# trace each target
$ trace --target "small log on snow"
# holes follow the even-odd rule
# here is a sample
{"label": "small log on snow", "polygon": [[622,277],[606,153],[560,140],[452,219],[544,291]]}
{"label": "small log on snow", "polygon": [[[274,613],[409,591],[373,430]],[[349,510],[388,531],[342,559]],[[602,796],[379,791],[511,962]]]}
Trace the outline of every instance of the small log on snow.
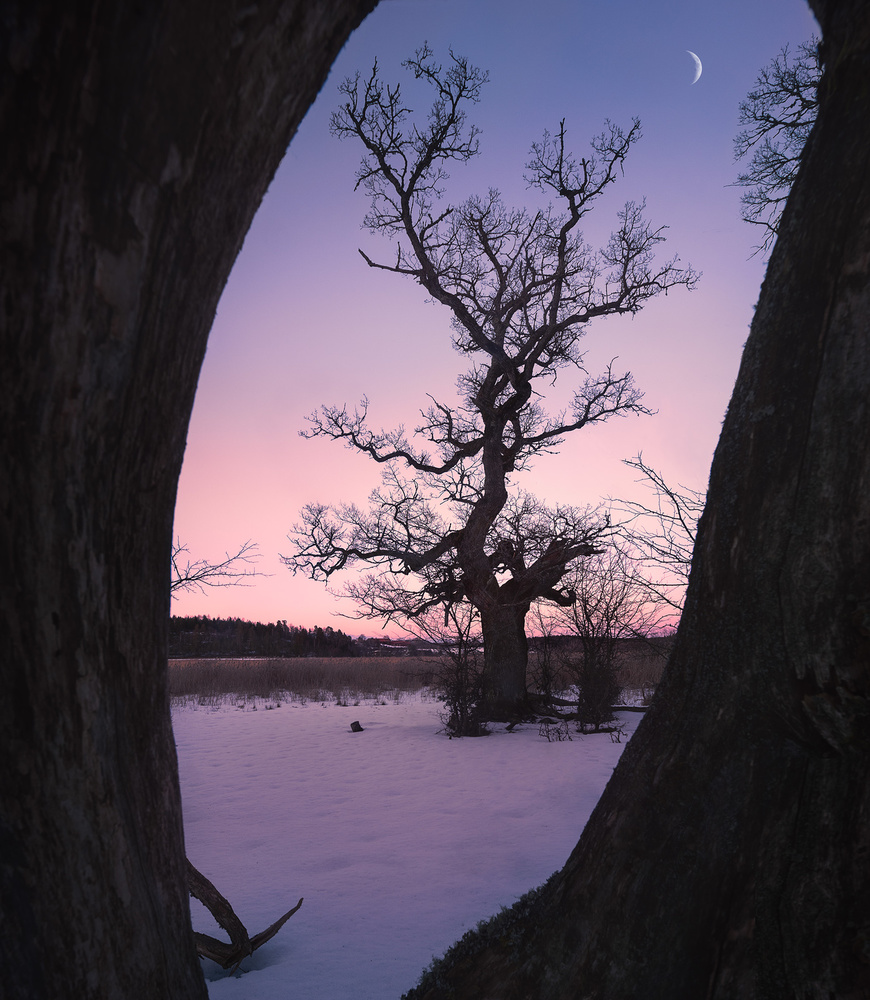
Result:
{"label": "small log on snow", "polygon": [[237,967],[244,958],[275,936],[284,924],[301,907],[303,899],[265,930],[250,938],[245,927],[233,910],[229,902],[203,874],[187,859],[187,881],[189,894],[204,904],[216,921],[230,936],[230,942],[225,942],[203,933],[193,932],[198,956],[210,959],[226,969]]}
{"label": "small log on snow", "polygon": [[358,721],[353,721],[350,728],[352,732],[361,732],[365,730]]}

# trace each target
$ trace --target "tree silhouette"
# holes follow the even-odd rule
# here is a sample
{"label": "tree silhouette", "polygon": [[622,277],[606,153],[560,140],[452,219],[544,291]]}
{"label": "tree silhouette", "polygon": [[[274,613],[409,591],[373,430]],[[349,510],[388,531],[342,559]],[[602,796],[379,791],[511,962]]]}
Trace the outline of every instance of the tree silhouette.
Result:
{"label": "tree silhouette", "polygon": [[[469,601],[479,612],[485,648],[484,687],[486,708],[492,718],[512,716],[523,709],[528,648],[523,623],[532,603],[541,599],[565,605],[574,597],[560,582],[572,561],[595,552],[608,529],[606,520],[585,509],[549,506],[513,486],[513,477],[528,470],[536,456],[553,453],[566,435],[618,415],[648,413],[630,373],[587,372],[580,344],[592,319],[636,312],[651,298],[679,284],[691,288],[698,276],[672,259],[657,263],[656,252],[665,235],[645,221],[643,203],[628,202],[618,214],[616,228],[605,246],[594,250],[583,238],[579,224],[617,177],[641,127],[636,119],[627,131],[609,122],[586,156],[577,160],[568,149],[565,123],[532,146],[526,177],[529,186],[556,202],[536,210],[509,208],[495,189],[454,206],[443,202],[447,166],[476,156],[480,132],[466,121],[466,108],[478,101],[487,74],[452,53],[443,67],[425,46],[403,65],[433,90],[436,98],[425,119],[413,114],[400,89],[383,83],[377,65],[365,81],[359,75],[342,83],[343,104],[332,118],[332,133],[361,143],[365,152],[355,181],[371,198],[364,226],[398,241],[394,259],[383,263],[360,251],[369,266],[411,278],[449,311],[455,348],[471,365],[458,379],[459,401],[451,406],[432,397],[415,431],[371,429],[367,421],[367,399],[351,413],[345,406],[325,406],[311,417],[306,436],[332,438],[386,466],[382,486],[371,494],[369,507],[308,505],[290,536],[293,546],[286,565],[322,580],[356,563],[375,565],[378,578],[350,588],[364,615],[413,618],[434,606]],[[565,371],[578,380],[569,410],[549,415],[542,404],[547,388]]]}
{"label": "tree silhouette", "polygon": [[201,559],[191,561],[187,545],[176,539],[172,546],[170,590],[173,594],[184,591],[197,590],[204,594],[206,588],[237,586],[247,586],[249,578],[267,575],[251,567],[260,556],[257,543],[248,540],[240,545],[235,553],[225,552],[224,560],[214,563]]}
{"label": "tree silhouette", "polygon": [[704,509],[705,494],[681,484],[670,485],[661,473],[644,461],[642,454],[624,462],[641,473],[640,481],[652,489],[655,499],[651,505],[635,500],[614,500],[614,509],[625,516],[616,530],[636,555],[638,565],[632,576],[636,585],[646,592],[648,598],[665,615],[669,610],[679,615],[682,611],[691,566],[699,519]]}
{"label": "tree silhouette", "polygon": [[753,88],[739,108],[741,129],[734,141],[735,159],[740,160],[752,152],[747,168],[738,178],[737,185],[747,188],[741,199],[744,220],[761,227],[764,235],[758,250],[768,253],[776,237],[783,208],[795,178],[802,153],[817,113],[818,103],[817,89],[821,75],[821,66],[818,39],[814,37],[798,47],[795,57],[791,59],[787,45],[760,73]]}
{"label": "tree silhouette", "polygon": [[870,435],[867,431],[870,393],[870,97],[870,6],[863,0],[811,0],[823,31],[825,63],[818,116],[783,215],[711,471],[707,503],[700,521],[685,608],[664,678],[564,868],[543,886],[465,936],[440,962],[434,962],[407,1000],[594,997],[681,1000],[736,998],[858,998],[870,989],[870,867],[867,862],[870,797],[870,608],[866,573],[870,557]]}
{"label": "tree silhouette", "polygon": [[287,147],[349,33],[374,5],[374,0],[270,0],[248,5],[229,0],[115,0],[64,5],[38,1],[2,4],[0,39],[0,128],[5,141],[0,163],[0,492],[0,550],[6,571],[0,590],[0,842],[0,992],[6,1000],[154,997],[203,1000],[207,994],[190,924],[176,755],[169,709],[167,643],[173,512],[195,388],[217,304],[250,222]]}

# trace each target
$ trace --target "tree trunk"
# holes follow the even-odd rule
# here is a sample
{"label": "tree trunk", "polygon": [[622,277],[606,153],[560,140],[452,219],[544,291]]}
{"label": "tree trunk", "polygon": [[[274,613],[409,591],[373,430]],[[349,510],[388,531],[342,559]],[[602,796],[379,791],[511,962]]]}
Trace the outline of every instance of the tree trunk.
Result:
{"label": "tree trunk", "polygon": [[484,668],[483,683],[484,697],[483,714],[487,720],[509,720],[521,715],[528,709],[526,679],[528,659],[528,643],[525,631],[525,615],[528,608],[509,605],[481,611],[481,623],[484,647]]}
{"label": "tree trunk", "polygon": [[714,462],[682,623],[664,681],[564,869],[542,889],[457,946],[410,996],[483,1000],[574,998],[691,1000],[747,997],[856,1000],[870,995],[870,706],[870,183],[870,6],[864,0],[818,1],[826,64],[819,118],[782,222]]}
{"label": "tree trunk", "polygon": [[374,0],[272,1],[253,6],[220,0],[60,4],[3,2],[0,48],[0,127],[5,143],[0,169],[0,614],[0,990],[6,998],[206,997],[190,928],[175,751],[170,724],[166,660],[171,538],[175,492],[198,372],[219,295],[262,194],[338,50]]}

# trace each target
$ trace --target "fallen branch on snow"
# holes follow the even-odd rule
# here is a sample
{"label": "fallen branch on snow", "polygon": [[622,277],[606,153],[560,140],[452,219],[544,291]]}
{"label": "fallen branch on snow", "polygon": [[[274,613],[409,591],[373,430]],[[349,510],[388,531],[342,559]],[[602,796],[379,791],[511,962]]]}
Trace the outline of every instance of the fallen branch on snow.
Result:
{"label": "fallen branch on snow", "polygon": [[231,936],[229,943],[199,932],[193,932],[198,955],[212,960],[226,969],[235,969],[244,958],[275,936],[288,919],[298,911],[303,901],[302,897],[295,906],[262,932],[250,938],[246,929],[227,900],[205,876],[187,859],[187,882],[189,894],[204,904],[217,922]]}

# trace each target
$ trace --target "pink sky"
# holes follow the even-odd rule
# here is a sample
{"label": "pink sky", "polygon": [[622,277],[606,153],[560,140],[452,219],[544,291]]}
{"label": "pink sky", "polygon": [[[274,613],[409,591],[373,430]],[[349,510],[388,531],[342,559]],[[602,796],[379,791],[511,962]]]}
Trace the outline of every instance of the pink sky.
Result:
{"label": "pink sky", "polygon": [[[640,452],[671,481],[703,490],[763,275],[763,261],[750,255],[758,236],[742,221],[731,144],[738,127],[738,107],[761,69],[786,43],[796,47],[816,30],[808,8],[798,0],[731,0],[727,3],[546,0],[534,4],[488,0],[385,0],[351,38],[292,144],[249,233],[220,303],[202,373],[179,488],[175,530],[195,558],[218,560],[248,538],[260,544],[262,576],[249,587],[180,595],[172,612],[335,627],[353,633],[377,634],[377,624],[334,617],[355,608],[328,595],[323,584],[290,575],[277,556],[290,550],[286,535],[306,501],[363,500],[379,480],[379,468],[335,443],[300,439],[305,417],[323,403],[354,405],[367,394],[373,425],[413,425],[428,391],[448,399],[464,362],[450,348],[449,317],[407,280],[367,268],[356,248],[378,253],[381,243],[359,227],[368,202],[352,188],[360,150],[327,133],[341,79],[378,61],[386,77],[403,80],[400,63],[426,40],[440,55],[449,47],[490,71],[491,81],[473,115],[483,129],[481,156],[451,176],[450,201],[497,186],[517,206],[534,201],[521,180],[529,146],[564,117],[578,154],[607,118],[624,125],[640,116],[645,135],[627,160],[625,175],[590,219],[588,238],[605,239],[619,206],[646,197],[648,219],[669,226],[665,248],[704,273],[694,293],[678,290],[651,303],[633,320],[608,320],[590,326],[585,343],[591,368],[618,355],[618,366],[632,370],[656,416],[615,420],[574,434],[556,456],[542,458],[520,484],[551,501],[593,505],[606,496],[638,496],[635,474],[620,461]],[[701,56],[704,74],[692,86],[693,64],[687,48]],[[571,395],[568,383],[556,385],[553,400]]]}

